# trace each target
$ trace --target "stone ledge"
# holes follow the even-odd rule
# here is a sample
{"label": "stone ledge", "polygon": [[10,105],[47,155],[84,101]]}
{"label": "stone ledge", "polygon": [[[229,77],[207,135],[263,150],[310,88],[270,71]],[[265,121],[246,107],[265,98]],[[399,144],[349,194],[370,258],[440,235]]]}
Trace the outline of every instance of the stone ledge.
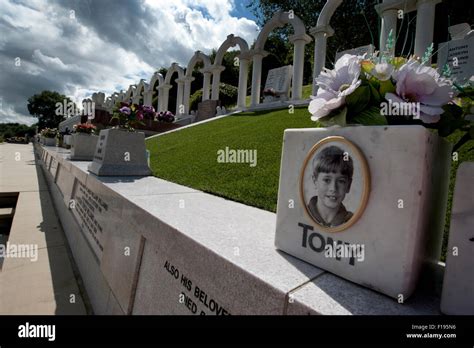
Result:
{"label": "stone ledge", "polygon": [[[130,239],[135,234],[145,239],[140,269],[130,280],[137,283],[132,292],[137,294],[128,308],[135,314],[190,314],[193,301],[198,304],[203,312],[211,312],[207,296],[233,314],[402,314],[439,314],[439,296],[422,292],[403,304],[398,304],[395,300],[337,277],[275,249],[274,244],[276,214],[231,201],[153,177],[98,177],[86,171],[89,162],[67,161],[69,150],[47,147],[42,148],[72,175],[98,194],[105,192],[107,198],[120,201],[115,211],[120,213],[114,226],[120,227],[121,222],[133,227],[133,231],[124,227],[120,234],[129,234]],[[170,269],[165,269],[166,261],[180,269],[182,274],[190,278],[194,286],[206,291],[206,297],[195,296],[170,275]],[[192,299],[188,307],[177,301],[181,291]],[[114,275],[106,274],[115,297],[122,292],[112,288],[122,284],[111,281]],[[111,272],[113,268],[109,262],[106,272]],[[179,207],[184,201],[184,208]]]}

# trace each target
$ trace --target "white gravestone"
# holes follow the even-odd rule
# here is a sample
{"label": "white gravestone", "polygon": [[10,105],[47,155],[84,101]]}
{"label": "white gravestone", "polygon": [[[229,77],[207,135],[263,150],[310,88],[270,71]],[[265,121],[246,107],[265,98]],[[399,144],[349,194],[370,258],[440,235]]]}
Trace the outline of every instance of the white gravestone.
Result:
{"label": "white gravestone", "polygon": [[96,147],[99,137],[95,135],[91,134],[76,133],[72,135],[71,153],[70,156],[71,160],[82,160],[89,161],[93,160],[94,155]]}
{"label": "white gravestone", "polygon": [[287,100],[289,97],[289,92],[291,83],[292,75],[292,65],[288,65],[282,67],[269,70],[266,81],[264,89],[264,94],[266,89],[267,90],[273,89],[276,95],[277,96],[264,95],[264,102],[269,102],[277,100]]}
{"label": "white gravestone", "polygon": [[374,51],[374,46],[371,44],[363,46],[361,46],[356,48],[343,51],[339,52],[336,53],[336,61],[345,54],[355,55],[357,56],[361,56],[367,53],[369,55],[373,53]]}
{"label": "white gravestone", "polygon": [[100,132],[92,163],[89,164],[88,169],[91,172],[99,176],[146,176],[151,174],[150,168],[148,167],[145,143],[145,137],[144,133],[138,132],[132,132],[116,129],[107,129]]}
{"label": "white gravestone", "polygon": [[349,127],[290,130],[285,130],[278,199],[276,236],[275,243],[277,248],[312,264],[357,283],[395,298],[405,300],[413,293],[423,260],[436,263],[440,256],[449,174],[451,145],[421,126],[355,126]]}
{"label": "white gravestone", "polygon": [[458,168],[453,201],[445,274],[443,286],[441,305],[441,311],[446,314],[453,315],[474,315],[474,206],[474,162],[466,162],[461,164]]}
{"label": "white gravestone", "polygon": [[474,74],[474,31],[472,31],[462,38],[459,38],[463,32],[456,35],[452,34],[456,39],[439,44],[438,57],[438,70],[441,74],[447,63],[451,71],[451,78],[455,79],[459,84],[463,84],[470,80]]}

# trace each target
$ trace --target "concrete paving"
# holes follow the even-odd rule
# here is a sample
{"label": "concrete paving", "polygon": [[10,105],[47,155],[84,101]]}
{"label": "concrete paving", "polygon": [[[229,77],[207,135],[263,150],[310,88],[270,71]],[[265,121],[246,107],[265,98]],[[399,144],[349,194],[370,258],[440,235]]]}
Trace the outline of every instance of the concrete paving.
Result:
{"label": "concrete paving", "polygon": [[41,168],[36,163],[32,144],[0,144],[0,199],[3,193],[19,193],[9,237],[7,241],[8,245],[6,257],[0,257],[0,314],[52,315],[59,314],[87,314],[82,294],[78,285],[77,275],[65,236],[56,214]]}

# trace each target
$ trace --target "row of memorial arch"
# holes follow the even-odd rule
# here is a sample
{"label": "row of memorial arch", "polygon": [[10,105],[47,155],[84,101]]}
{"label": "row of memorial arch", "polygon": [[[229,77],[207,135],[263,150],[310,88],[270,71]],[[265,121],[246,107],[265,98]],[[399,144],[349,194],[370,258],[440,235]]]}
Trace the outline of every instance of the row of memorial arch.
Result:
{"label": "row of memorial arch", "polygon": [[249,62],[253,60],[251,99],[251,105],[259,104],[261,78],[262,60],[268,53],[263,50],[266,39],[271,31],[286,24],[292,24],[295,34],[289,39],[294,45],[294,52],[292,100],[301,100],[302,92],[304,57],[304,46],[312,40],[310,36],[306,34],[305,26],[299,17],[290,12],[277,12],[263,28],[258,37],[254,49],[249,49],[248,43],[242,38],[230,34],[218,49],[213,64],[209,56],[200,51],[196,51],[185,69],[176,63],[172,63],[165,76],[158,72],[154,73],[148,83],[143,79],[136,85],[131,85],[126,92],[114,93],[104,101],[106,108],[111,109],[118,101],[129,101],[151,105],[155,88],[158,92],[158,111],[168,111],[169,91],[172,87],[171,78],[173,74],[177,73],[178,77],[175,81],[177,85],[176,112],[178,117],[189,112],[191,84],[194,79],[192,73],[196,64],[202,62],[204,67],[200,70],[203,74],[203,93],[202,100],[219,100],[220,75],[225,68],[222,64],[223,57],[228,49],[238,45],[240,50],[238,57],[239,67],[239,74],[237,108],[245,108],[247,92]]}
{"label": "row of memorial arch", "polygon": [[[312,39],[306,32],[305,25],[299,17],[291,12],[277,12],[264,26],[258,36],[254,48],[250,50],[248,44],[244,39],[230,34],[219,48],[212,64],[209,56],[197,50],[185,69],[176,63],[172,63],[164,78],[159,72],[155,72],[148,83],[142,79],[138,85],[131,85],[126,92],[114,93],[106,99],[104,93],[94,93],[92,100],[98,104],[102,104],[110,111],[118,101],[130,101],[147,105],[152,105],[154,86],[158,83],[156,89],[158,93],[158,111],[168,111],[169,91],[173,86],[171,82],[171,77],[174,73],[178,73],[177,84],[176,111],[178,118],[189,113],[189,108],[191,84],[194,79],[192,73],[196,64],[202,62],[204,67],[200,70],[203,74],[203,101],[208,99],[219,100],[220,73],[226,68],[222,65],[223,56],[228,49],[237,45],[240,49],[239,60],[239,79],[237,108],[241,109],[245,108],[247,89],[249,63],[252,59],[251,107],[260,103],[260,93],[262,65],[262,60],[268,53],[263,49],[269,34],[276,28],[289,24],[294,28],[294,34],[289,39],[294,45],[292,75],[291,100],[300,100],[302,96],[304,58],[304,48]],[[388,34],[391,30],[396,31],[397,21],[397,11],[402,8],[407,12],[418,11],[415,42],[415,54],[420,56],[432,41],[434,20],[434,7],[440,0],[384,0],[382,4],[376,5],[376,9],[382,18],[382,28],[380,38],[380,47],[385,47]],[[313,77],[317,77],[325,65],[327,38],[333,35],[334,31],[329,24],[330,19],[337,8],[344,0],[328,0],[319,15],[316,27],[310,29],[310,33],[315,39],[315,49],[313,73]],[[316,88],[313,83],[313,95]]]}

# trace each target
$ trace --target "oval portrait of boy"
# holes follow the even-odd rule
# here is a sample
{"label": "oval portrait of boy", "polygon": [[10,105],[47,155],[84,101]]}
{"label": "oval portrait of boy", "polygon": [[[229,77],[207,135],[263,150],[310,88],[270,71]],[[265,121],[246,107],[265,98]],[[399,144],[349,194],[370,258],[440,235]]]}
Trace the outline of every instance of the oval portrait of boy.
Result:
{"label": "oval portrait of boy", "polygon": [[302,167],[300,178],[300,196],[306,212],[320,230],[328,232],[337,232],[345,230],[356,222],[362,214],[366,206],[370,189],[370,175],[366,159],[360,150],[352,143],[343,137],[339,136],[332,136],[323,139],[314,145],[309,152]]}

